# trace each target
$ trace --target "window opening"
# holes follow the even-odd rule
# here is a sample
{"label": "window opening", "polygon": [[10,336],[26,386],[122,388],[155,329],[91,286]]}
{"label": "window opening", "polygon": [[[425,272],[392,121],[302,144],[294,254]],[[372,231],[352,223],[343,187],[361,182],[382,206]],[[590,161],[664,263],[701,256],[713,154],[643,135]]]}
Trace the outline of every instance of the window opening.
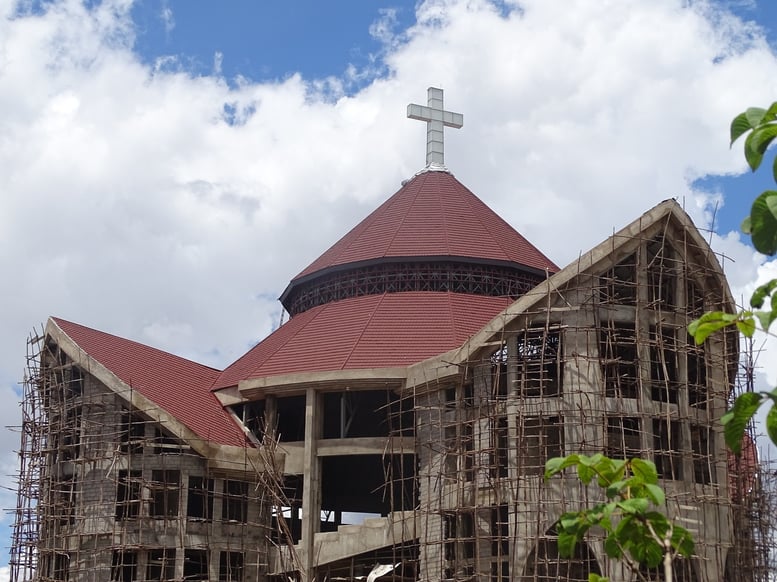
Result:
{"label": "window opening", "polygon": [[137,552],[114,551],[112,558],[111,581],[118,582],[135,582],[137,579]]}
{"label": "window opening", "polygon": [[617,398],[638,398],[639,372],[636,331],[633,323],[612,323],[610,327],[603,328],[600,337],[600,350],[603,376],[606,396]]}
{"label": "window opening", "polygon": [[505,399],[508,395],[507,368],[508,354],[507,345],[503,344],[501,348],[491,355],[491,398],[496,399]]}
{"label": "window opening", "polygon": [[135,454],[142,453],[145,434],[145,424],[139,416],[131,411],[124,409],[121,416],[121,424],[120,451],[123,453]]}
{"label": "window opening", "polygon": [[150,513],[151,517],[160,518],[174,517],[178,516],[181,479],[181,475],[179,470],[152,470],[152,482],[150,483],[151,493],[151,500]]}
{"label": "window opening", "polygon": [[632,254],[617,264],[600,277],[600,302],[607,303],[626,305],[636,305],[636,254]]}
{"label": "window opening", "polygon": [[519,455],[519,468],[522,473],[528,475],[543,475],[546,459],[563,455],[563,426],[561,417],[539,417],[519,418],[519,429],[520,433],[517,451]]}
{"label": "window opening", "polygon": [[680,423],[676,421],[663,419],[653,419],[653,426],[654,454],[654,460],[659,476],[665,479],[682,480],[682,463],[680,453]]}
{"label": "window opening", "polygon": [[159,454],[181,454],[186,446],[175,437],[166,431],[158,427],[155,427],[154,449],[154,453]]}
{"label": "window opening", "polygon": [[704,303],[704,296],[699,285],[690,277],[686,275],[686,310],[690,318],[698,318],[705,312]]}
{"label": "window opening", "polygon": [[642,449],[640,430],[640,422],[639,418],[631,417],[609,417],[607,420],[607,444],[606,455],[614,458],[627,459],[640,456]]}
{"label": "window opening", "polygon": [[220,551],[219,574],[219,582],[243,582],[244,556],[243,552],[236,552]]}
{"label": "window opening", "polygon": [[62,582],[67,582],[69,579],[69,573],[70,555],[66,553],[55,553],[53,559],[53,579]]}
{"label": "window opening", "polygon": [[554,530],[550,530],[546,535],[538,539],[537,543],[527,559],[521,582],[554,582],[561,580],[568,582],[587,582],[591,573],[601,575],[601,571],[595,556],[586,542],[580,541],[576,544],[573,558],[561,558],[559,554],[558,539]]}
{"label": "window opening", "polygon": [[493,479],[499,477],[504,478],[508,477],[508,424],[506,416],[501,416],[491,420],[492,427],[491,434],[492,444],[490,475]]}
{"label": "window opening", "polygon": [[676,290],[676,263],[671,246],[664,241],[662,236],[647,243],[647,261],[648,293],[649,301],[653,306],[662,305],[669,307],[677,307],[675,288]]}
{"label": "window opening", "polygon": [[303,441],[305,437],[305,415],[306,397],[304,396],[281,397],[277,398],[276,402],[277,406],[277,423],[278,437],[281,442],[294,442]]}
{"label": "window opening", "polygon": [[222,519],[226,521],[232,521],[244,523],[247,522],[247,509],[248,483],[242,481],[224,480],[224,492],[222,508]]}
{"label": "window opening", "polygon": [[474,522],[474,510],[445,513],[443,517],[443,522],[445,543],[444,550],[448,565],[445,578],[473,575],[474,571],[472,560],[475,555]]}
{"label": "window opening", "polygon": [[701,425],[691,424],[691,440],[693,457],[694,479],[695,483],[706,484],[711,483],[714,476],[713,436],[710,427]]}
{"label": "window opening", "polygon": [[212,519],[213,511],[214,487],[214,480],[198,476],[189,476],[188,486],[187,509],[187,518],[194,520],[208,520]]}
{"label": "window opening", "polygon": [[673,331],[664,329],[659,331],[652,327],[650,348],[651,362],[651,398],[655,401],[677,404],[678,400],[678,391],[677,356],[676,341]]}
{"label": "window opening", "polygon": [[697,347],[689,344],[687,355],[687,370],[688,392],[689,405],[701,409],[706,409],[709,396],[707,385],[706,355],[703,346]]}
{"label": "window opening", "polygon": [[149,551],[147,567],[147,580],[154,581],[169,581],[175,579],[175,549],[168,548],[156,549]]}
{"label": "window opening", "polygon": [[559,330],[547,330],[543,328],[527,330],[517,337],[516,354],[516,362],[517,380],[521,397],[552,397],[559,396],[562,390],[560,348],[561,337]]}
{"label": "window opening", "polygon": [[492,561],[491,566],[491,578],[492,582],[501,582],[510,580],[510,559],[509,543],[510,537],[509,533],[508,510],[508,505],[499,505],[491,508],[491,535],[492,539],[491,550]]}
{"label": "window opening", "polygon": [[116,511],[115,515],[117,520],[124,520],[137,518],[140,512],[141,496],[141,483],[142,473],[138,470],[126,471],[128,470],[120,470],[118,474],[116,505]]}
{"label": "window opening", "polygon": [[208,554],[207,550],[188,549],[184,551],[183,580],[209,580],[208,569]]}

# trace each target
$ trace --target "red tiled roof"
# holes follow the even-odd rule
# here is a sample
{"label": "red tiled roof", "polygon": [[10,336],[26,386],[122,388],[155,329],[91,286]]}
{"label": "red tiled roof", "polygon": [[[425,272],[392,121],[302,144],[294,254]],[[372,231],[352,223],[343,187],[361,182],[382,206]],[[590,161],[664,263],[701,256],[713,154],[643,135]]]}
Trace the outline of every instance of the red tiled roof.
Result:
{"label": "red tiled roof", "polygon": [[89,355],[103,365],[125,383],[172,415],[199,436],[204,439],[227,445],[245,446],[245,436],[209,389],[219,374],[217,370],[148,346],[57,318],[52,318],[54,323]]}
{"label": "red tiled roof", "polygon": [[367,260],[391,257],[448,256],[512,262],[543,271],[547,268],[553,273],[559,268],[448,172],[425,172],[416,176],[298,275],[295,280],[329,267]]}
{"label": "red tiled roof", "polygon": [[458,346],[511,303],[510,298],[458,294],[447,292],[404,292],[363,296],[330,303],[313,308],[294,317],[226,369],[214,384],[214,390],[236,385],[240,380],[303,372],[402,367],[445,352]]}

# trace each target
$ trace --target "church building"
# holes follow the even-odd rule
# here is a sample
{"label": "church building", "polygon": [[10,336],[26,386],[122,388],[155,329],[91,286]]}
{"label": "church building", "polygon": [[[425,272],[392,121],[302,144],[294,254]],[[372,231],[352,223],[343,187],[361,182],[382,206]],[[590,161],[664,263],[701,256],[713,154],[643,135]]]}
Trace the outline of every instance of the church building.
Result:
{"label": "church building", "polygon": [[407,116],[427,123],[427,164],[386,201],[292,279],[279,298],[290,319],[225,369],[219,370],[58,317],[50,317],[42,333],[31,336],[24,392],[18,502],[11,559],[13,581],[204,580],[241,582],[384,581],[587,581],[590,572],[620,580],[639,580],[623,563],[609,560],[595,531],[571,559],[559,557],[554,526],[562,512],[599,501],[597,490],[582,487],[573,475],[542,479],[546,459],[575,452],[652,459],[668,497],[664,511],[695,536],[696,556],[675,562],[675,581],[760,579],[747,510],[753,486],[729,463],[720,423],[737,376],[738,337],[721,331],[697,347],[685,331],[688,323],[706,310],[736,309],[719,262],[686,213],[673,199],[660,203],[561,269],[468,189],[443,164],[443,128],[463,126],[463,116],[444,110],[441,90],[430,88],[427,105],[409,105]]}

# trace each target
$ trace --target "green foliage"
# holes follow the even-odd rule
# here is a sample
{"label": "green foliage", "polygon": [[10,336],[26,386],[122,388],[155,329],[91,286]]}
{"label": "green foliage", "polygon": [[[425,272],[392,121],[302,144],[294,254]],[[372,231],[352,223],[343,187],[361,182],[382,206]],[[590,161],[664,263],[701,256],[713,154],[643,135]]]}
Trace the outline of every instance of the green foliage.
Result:
{"label": "green foliage", "polygon": [[[688,331],[697,344],[701,344],[714,332],[733,325],[747,337],[752,337],[757,323],[765,333],[777,318],[777,280],[772,280],[757,288],[749,300],[753,311],[745,311],[735,314],[720,312],[710,312],[689,324]],[[752,171],[756,171],[760,166],[767,150],[777,136],[777,101],[767,109],[752,107],[734,118],[730,128],[731,146],[745,134],[744,156]],[[732,407],[722,418],[726,443],[733,452],[740,454],[745,430],[760,406],[767,401],[772,401],[772,407],[767,415],[766,427],[769,438],[777,445],[777,389],[770,392],[746,393],[739,396]],[[753,201],[750,214],[742,223],[742,231],[750,236],[754,247],[760,252],[770,256],[777,254],[777,190],[766,190]],[[777,183],[777,156],[772,165],[773,178]]]}
{"label": "green foliage", "polygon": [[754,314],[751,312],[743,312],[736,314],[732,314],[720,311],[704,313],[699,319],[693,321],[688,327],[689,332],[694,339],[697,345],[701,344],[713,333],[723,328],[734,325],[745,335],[749,337],[752,336],[755,330]]}
{"label": "green foliage", "polygon": [[[545,467],[545,481],[569,468],[575,468],[581,482],[586,485],[594,483],[604,491],[606,501],[588,509],[563,513],[556,525],[559,551],[561,557],[573,557],[576,546],[591,528],[599,528],[605,532],[604,548],[608,556],[615,559],[625,559],[634,569],[641,565],[654,568],[663,562],[665,555],[690,557],[694,551],[694,542],[688,531],[670,522],[664,514],[651,508],[664,506],[666,496],[659,485],[656,467],[652,462],[638,458],[627,460],[612,459],[601,454],[590,456],[574,454],[568,456],[549,459]],[[589,576],[589,582],[600,582],[607,579],[593,574]]]}

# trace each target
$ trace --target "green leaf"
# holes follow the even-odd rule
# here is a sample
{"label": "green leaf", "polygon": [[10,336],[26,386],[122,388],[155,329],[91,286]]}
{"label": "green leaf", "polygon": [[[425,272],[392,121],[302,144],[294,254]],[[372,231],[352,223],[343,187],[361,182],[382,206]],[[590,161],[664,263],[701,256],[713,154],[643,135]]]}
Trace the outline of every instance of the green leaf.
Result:
{"label": "green leaf", "polygon": [[658,484],[658,476],[656,467],[653,462],[638,458],[631,459],[631,468],[634,475],[640,477],[645,484]]}
{"label": "green leaf", "polygon": [[754,314],[762,328],[762,329],[767,330],[770,325],[772,321],[772,311],[756,311]]}
{"label": "green leaf", "polygon": [[609,578],[603,577],[595,573],[590,573],[588,577],[588,582],[609,582]]}
{"label": "green leaf", "polygon": [[643,513],[647,510],[649,502],[647,499],[640,497],[636,497],[619,502],[617,505],[624,513],[633,514],[639,514]]}
{"label": "green leaf", "polygon": [[578,464],[578,475],[581,482],[586,485],[590,484],[590,483],[596,475],[595,471],[589,466],[585,465],[581,463],[582,464]]}
{"label": "green leaf", "polygon": [[[750,216],[747,216],[742,222],[740,227],[741,231],[745,234],[751,234],[751,223]],[[777,172],[777,157],[775,157],[775,172]],[[777,180],[777,175],[776,178]]]}
{"label": "green leaf", "polygon": [[767,110],[762,108],[756,107],[752,107],[747,109],[744,113],[746,119],[752,128],[756,128],[760,124],[762,123],[767,114]]}
{"label": "green leaf", "polygon": [[751,392],[746,392],[737,397],[731,410],[722,417],[721,419],[724,424],[724,435],[726,443],[731,450],[736,454],[741,454],[741,442],[747,425],[759,407],[762,401],[762,395]]}
{"label": "green leaf", "polygon": [[739,314],[732,314],[720,311],[706,312],[699,318],[691,322],[688,327],[689,334],[693,337],[696,344],[700,345],[713,333],[723,328],[733,324],[738,320]]}
{"label": "green leaf", "polygon": [[569,512],[562,515],[558,522],[561,528],[566,531],[571,531],[573,532],[578,530],[581,520],[581,515],[573,512]]}
{"label": "green leaf", "polygon": [[748,337],[752,337],[756,329],[755,322],[752,316],[746,316],[736,321],[736,327],[744,336]]}
{"label": "green leaf", "polygon": [[663,562],[663,548],[655,541],[651,538],[646,537],[643,543],[633,546],[632,554],[636,560],[650,568],[654,568]]}
{"label": "green leaf", "polygon": [[777,118],[777,102],[773,102],[768,109],[761,123],[773,121]]}
{"label": "green leaf", "polygon": [[745,158],[752,171],[756,171],[762,162],[763,154],[753,145],[753,133],[750,133],[745,140],[744,151]]}
{"label": "green leaf", "polygon": [[766,297],[770,296],[777,287],[777,279],[773,279],[755,289],[751,297],[750,304],[752,307],[760,309],[762,307]]}
{"label": "green leaf", "polygon": [[754,246],[758,251],[767,255],[774,255],[777,251],[777,191],[765,191],[755,199],[751,209],[751,238]]}
{"label": "green leaf", "polygon": [[731,145],[743,134],[753,128],[748,120],[745,113],[742,113],[735,117],[732,121],[730,129],[730,135],[731,139],[730,144]]}
{"label": "green leaf", "polygon": [[773,404],[767,415],[766,420],[766,425],[767,433],[769,437],[773,443],[777,444],[777,408]]}
{"label": "green leaf", "polygon": [[579,479],[585,484],[588,485],[597,475],[596,470],[597,466],[601,461],[604,458],[602,454],[598,453],[589,457],[584,455],[579,455],[579,458],[577,466]]}
{"label": "green leaf", "polygon": [[611,499],[617,496],[630,480],[619,480],[609,485],[606,489],[605,493],[608,499]]}
{"label": "green leaf", "polygon": [[545,472],[544,477],[546,481],[561,470],[561,466],[566,458],[563,457],[554,457],[547,460],[545,466]]}
{"label": "green leaf", "polygon": [[[769,146],[777,135],[777,126],[772,123],[760,126],[753,129],[753,133],[747,136],[747,140],[745,140],[745,157],[753,170],[757,170],[761,163],[764,154]],[[747,156],[749,150],[753,160],[757,160],[755,167],[751,162],[751,158]]]}
{"label": "green leaf", "polygon": [[672,546],[681,556],[686,557],[692,556],[695,550],[695,544],[691,535],[685,528],[675,525],[673,528],[672,536],[671,540]]}
{"label": "green leaf", "polygon": [[645,486],[646,492],[649,498],[655,505],[660,506],[665,503],[665,495],[662,488],[657,485],[648,482]]}
{"label": "green leaf", "polygon": [[772,166],[773,176],[774,179],[777,183],[777,158],[776,156],[773,162],[773,168]]}
{"label": "green leaf", "polygon": [[777,404],[777,388],[776,388],[771,391],[767,393],[761,393],[765,396],[769,398],[776,404]]}
{"label": "green leaf", "polygon": [[557,542],[558,546],[559,556],[563,558],[571,558],[574,554],[574,550],[578,540],[577,536],[569,533],[563,530],[558,532],[558,537]]}
{"label": "green leaf", "polygon": [[605,540],[604,544],[604,548],[607,555],[612,558],[616,559],[620,559],[623,555],[623,551],[616,538],[615,535],[609,535]]}
{"label": "green leaf", "polygon": [[576,465],[578,462],[579,455],[573,454],[565,457],[555,457],[546,461],[544,479],[546,480],[568,467]]}

